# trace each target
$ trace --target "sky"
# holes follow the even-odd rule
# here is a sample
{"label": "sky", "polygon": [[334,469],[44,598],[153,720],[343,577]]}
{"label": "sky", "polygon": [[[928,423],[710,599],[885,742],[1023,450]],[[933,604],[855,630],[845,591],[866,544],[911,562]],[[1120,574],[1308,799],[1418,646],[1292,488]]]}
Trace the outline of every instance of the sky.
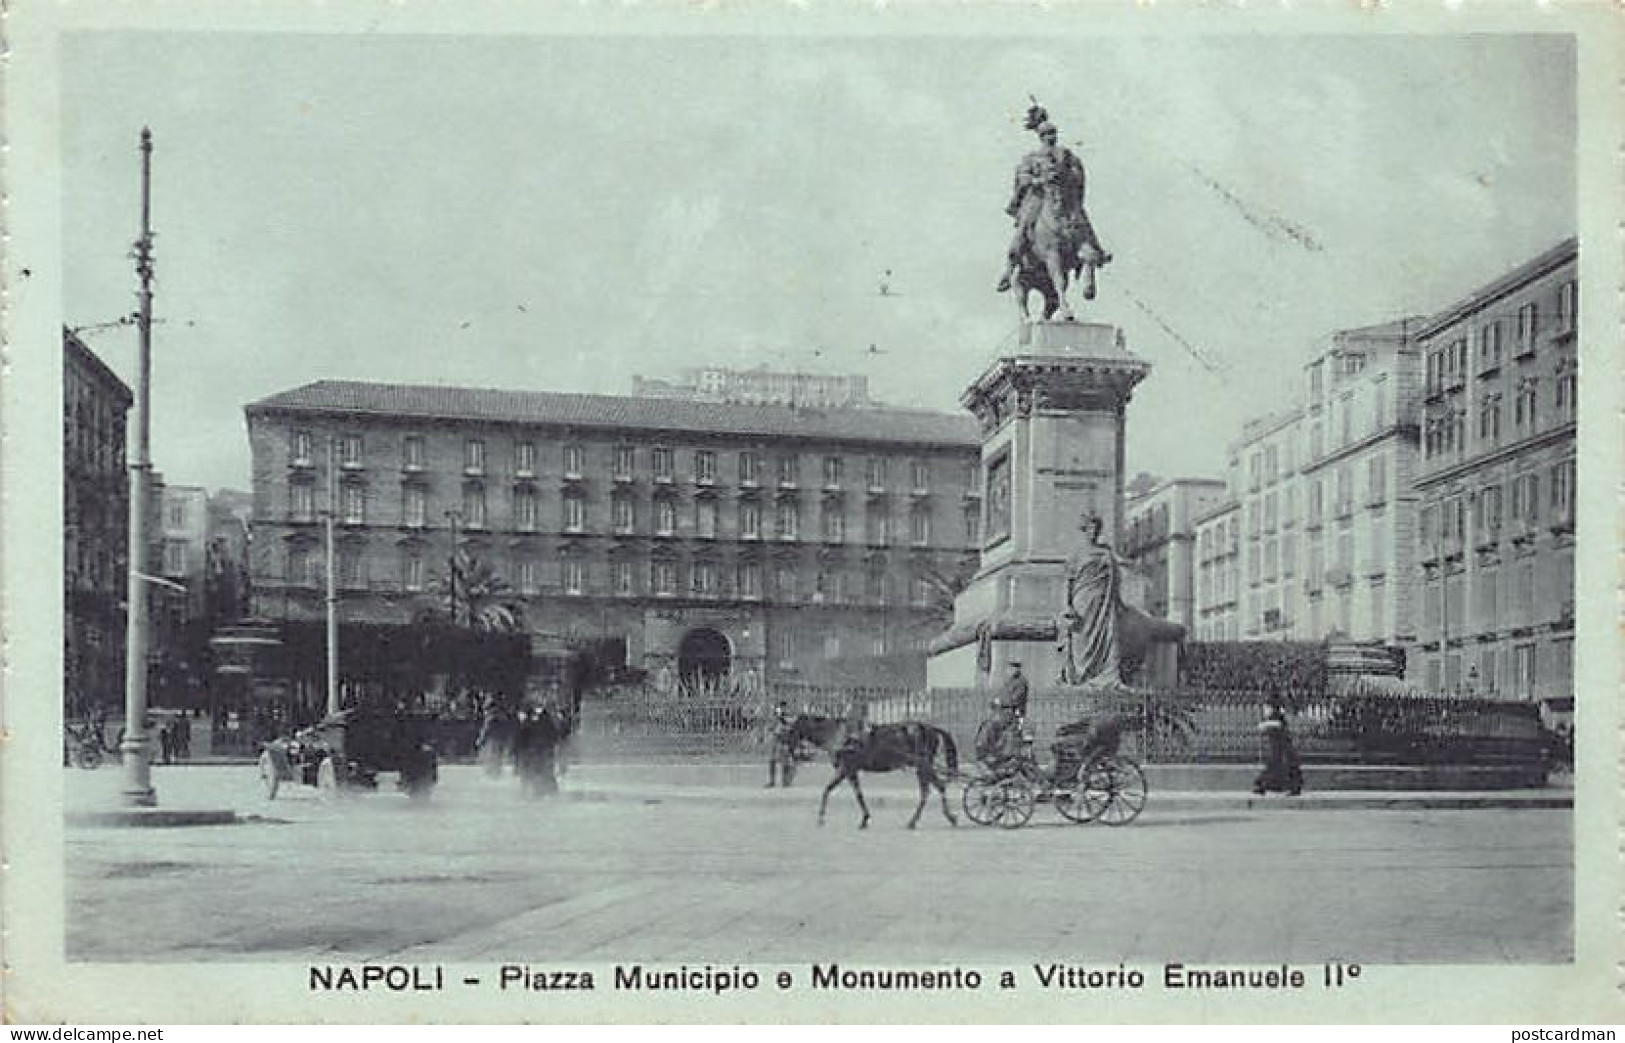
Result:
{"label": "sky", "polygon": [[[71,328],[115,321],[135,307],[130,245],[139,230],[139,128],[152,127],[157,272],[153,399],[153,460],[170,484],[249,487],[245,403],[320,378],[629,394],[633,375],[666,376],[706,363],[866,375],[880,400],[953,412],[965,387],[1015,341],[1016,306],[993,290],[1012,228],[1004,212],[1015,162],[1035,144],[1020,122],[1033,94],[1088,168],[1090,216],[1113,255],[1094,303],[1073,299],[1082,320],[1115,323],[1153,370],[1129,406],[1127,468],[1164,475],[1222,475],[1226,447],[1247,418],[1292,404],[1306,359],[1336,330],[1439,309],[1575,232],[1575,50],[1567,36],[729,37],[335,35],[120,32],[70,35],[61,62],[64,321]],[[128,381],[135,367],[133,329],[86,330],[84,339]]]}

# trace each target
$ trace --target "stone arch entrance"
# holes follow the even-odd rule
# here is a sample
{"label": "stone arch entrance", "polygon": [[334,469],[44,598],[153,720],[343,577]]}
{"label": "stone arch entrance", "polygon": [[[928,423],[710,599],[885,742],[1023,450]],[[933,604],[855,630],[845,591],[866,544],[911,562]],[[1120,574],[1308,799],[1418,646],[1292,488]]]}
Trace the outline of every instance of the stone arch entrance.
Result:
{"label": "stone arch entrance", "polygon": [[732,645],[724,634],[712,627],[697,627],[687,632],[681,640],[678,650],[678,678],[685,687],[715,683],[730,673],[732,662]]}

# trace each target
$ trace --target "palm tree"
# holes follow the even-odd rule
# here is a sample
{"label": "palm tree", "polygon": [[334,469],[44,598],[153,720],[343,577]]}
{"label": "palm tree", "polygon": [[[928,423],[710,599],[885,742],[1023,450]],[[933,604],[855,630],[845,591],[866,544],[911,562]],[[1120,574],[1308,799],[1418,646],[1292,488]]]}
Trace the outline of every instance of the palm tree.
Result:
{"label": "palm tree", "polygon": [[931,566],[921,567],[915,574],[927,585],[928,598],[918,607],[922,613],[917,625],[922,629],[939,632],[948,628],[954,620],[954,607],[957,596],[965,590],[976,570],[977,564],[975,557],[967,557],[948,569]]}
{"label": "palm tree", "polygon": [[458,550],[452,559],[450,574],[443,578],[438,577],[430,583],[431,590],[447,599],[443,615],[452,625],[488,632],[517,632],[523,629],[522,607],[513,599],[513,588],[485,561]]}

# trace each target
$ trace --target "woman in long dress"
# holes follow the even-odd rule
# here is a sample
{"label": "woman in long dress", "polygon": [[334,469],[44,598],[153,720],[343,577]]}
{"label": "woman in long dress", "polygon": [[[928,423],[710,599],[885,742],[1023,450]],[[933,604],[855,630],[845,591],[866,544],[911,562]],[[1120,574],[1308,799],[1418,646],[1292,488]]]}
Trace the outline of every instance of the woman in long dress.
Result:
{"label": "woman in long dress", "polygon": [[1302,793],[1303,783],[1301,764],[1288,727],[1284,707],[1278,699],[1271,697],[1266,704],[1265,716],[1258,726],[1262,739],[1264,767],[1255,780],[1252,791],[1256,794],[1263,795],[1269,792],[1283,792],[1294,797]]}

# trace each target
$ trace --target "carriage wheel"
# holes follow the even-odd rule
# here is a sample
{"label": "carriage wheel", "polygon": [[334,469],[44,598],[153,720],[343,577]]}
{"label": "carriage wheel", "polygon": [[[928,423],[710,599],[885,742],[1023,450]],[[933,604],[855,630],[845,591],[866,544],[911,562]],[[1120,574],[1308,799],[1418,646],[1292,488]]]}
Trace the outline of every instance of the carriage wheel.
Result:
{"label": "carriage wheel", "polygon": [[967,783],[963,792],[962,803],[965,814],[971,821],[984,826],[993,824],[998,803],[997,784],[985,778],[974,778]]}
{"label": "carriage wheel", "polygon": [[1092,821],[1098,816],[1104,805],[1104,801],[1091,802],[1087,797],[1089,792],[1086,780],[1086,773],[1080,770],[1076,778],[1065,782],[1065,788],[1058,788],[1054,791],[1052,799],[1055,807],[1065,818],[1074,823],[1083,824]]}
{"label": "carriage wheel", "polygon": [[1124,757],[1117,756],[1104,759],[1092,771],[1101,779],[1102,787],[1111,797],[1100,815],[1100,820],[1108,825],[1117,826],[1128,824],[1138,817],[1146,804],[1148,789],[1143,773],[1136,763]]}
{"label": "carriage wheel", "polygon": [[997,786],[997,797],[994,823],[1002,828],[1013,829],[1024,825],[1032,816],[1036,803],[1036,793],[1031,783],[1025,779],[1018,776],[1002,780]]}
{"label": "carriage wheel", "polygon": [[1073,821],[1086,822],[1099,820],[1113,801],[1113,776],[1105,767],[1104,762],[1092,760],[1082,765],[1078,770],[1072,798],[1077,810],[1077,817]]}
{"label": "carriage wheel", "polygon": [[99,747],[86,743],[80,743],[75,750],[75,762],[79,768],[92,770],[99,767],[102,761],[102,754]]}
{"label": "carriage wheel", "polygon": [[266,799],[271,801],[276,798],[280,785],[280,776],[274,759],[269,751],[263,751],[258,758],[258,769],[259,775]]}

